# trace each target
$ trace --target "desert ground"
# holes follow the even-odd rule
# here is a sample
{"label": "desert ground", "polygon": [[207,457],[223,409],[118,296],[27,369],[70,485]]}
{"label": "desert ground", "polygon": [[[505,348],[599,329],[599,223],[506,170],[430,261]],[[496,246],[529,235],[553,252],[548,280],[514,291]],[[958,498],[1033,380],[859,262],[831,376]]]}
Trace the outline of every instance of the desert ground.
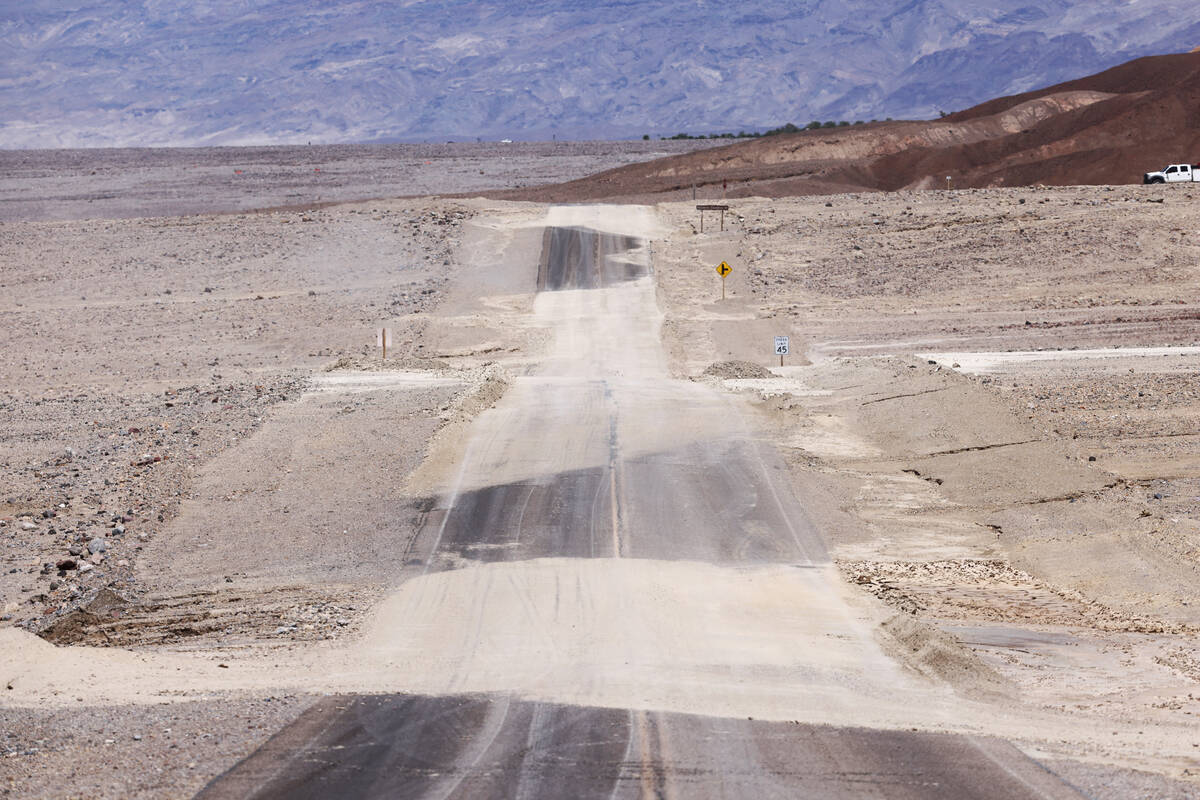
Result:
{"label": "desert ground", "polygon": [[[15,797],[307,796],[283,778],[306,774],[289,748],[329,720],[376,701],[407,724],[462,697],[491,743],[576,727],[609,742],[625,783],[585,785],[596,794],[696,797],[762,791],[768,774],[778,795],[855,796],[845,772],[871,762],[872,776],[901,774],[866,751],[924,752],[996,770],[936,779],[994,784],[975,795],[924,792],[879,780],[870,796],[1200,797],[1200,621],[1195,588],[1200,555],[1198,198],[1190,187],[1108,186],[846,194],[786,199],[731,198],[724,230],[686,201],[636,206],[555,206],[485,199],[387,196],[472,193],[492,154],[431,163],[414,193],[391,181],[353,202],[292,173],[290,149],[244,199],[213,183],[189,194],[187,173],[172,161],[148,184],[99,181],[82,153],[17,172],[5,153],[0,258],[0,682],[0,792]],[[854,740],[856,758],[812,767],[836,783],[806,784],[789,744],[801,729],[815,741]],[[430,796],[552,796],[549,781],[471,790],[461,773],[452,786],[420,784]],[[533,181],[577,177],[581,162],[553,163],[534,152],[502,169]],[[596,284],[555,272],[556,252],[595,251]],[[360,155],[338,181],[359,188],[385,168]],[[640,155],[588,154],[590,170]],[[394,337],[384,361],[375,332],[386,325]],[[269,152],[222,161],[268,165]],[[781,365],[772,340],[791,337]],[[733,266],[721,298],[720,262]]]}
{"label": "desert ground", "polygon": [[610,142],[501,142],[243,147],[47,150],[38,151],[0,150],[0,221],[123,218],[227,212],[273,208],[309,208],[346,201],[511,190],[585,177],[599,171],[721,145],[718,140],[655,140]]}

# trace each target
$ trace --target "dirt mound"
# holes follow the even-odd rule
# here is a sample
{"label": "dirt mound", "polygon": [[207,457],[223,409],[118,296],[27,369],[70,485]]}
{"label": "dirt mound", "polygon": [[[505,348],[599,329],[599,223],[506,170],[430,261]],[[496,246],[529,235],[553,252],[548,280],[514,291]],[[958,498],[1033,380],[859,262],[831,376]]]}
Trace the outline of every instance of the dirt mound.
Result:
{"label": "dirt mound", "polygon": [[1009,681],[987,665],[974,653],[952,636],[907,614],[898,614],[880,626],[880,641],[888,652],[919,672],[945,681],[967,697],[992,698],[1011,696],[1015,690]]}
{"label": "dirt mound", "polygon": [[1200,158],[1200,52],[1142,58],[1086,78],[1019,95],[997,99],[935,121],[874,123],[767,137],[623,167],[567,183],[501,193],[498,197],[542,202],[681,200],[718,197],[784,196],[947,187],[958,189],[1006,186],[1140,183],[1142,174],[1165,164]]}
{"label": "dirt mound", "polygon": [[705,369],[702,375],[722,379],[763,379],[776,377],[766,368],[756,363],[738,360],[732,360],[713,363]]}

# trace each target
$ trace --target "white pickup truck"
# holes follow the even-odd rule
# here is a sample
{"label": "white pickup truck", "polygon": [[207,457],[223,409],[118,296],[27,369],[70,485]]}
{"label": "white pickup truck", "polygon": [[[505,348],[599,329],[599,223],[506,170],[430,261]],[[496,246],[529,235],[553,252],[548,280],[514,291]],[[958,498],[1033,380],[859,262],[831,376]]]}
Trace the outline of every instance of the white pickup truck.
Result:
{"label": "white pickup truck", "polygon": [[1200,182],[1200,165],[1177,164],[1166,167],[1163,171],[1146,173],[1143,180],[1144,184],[1156,184],[1178,182]]}

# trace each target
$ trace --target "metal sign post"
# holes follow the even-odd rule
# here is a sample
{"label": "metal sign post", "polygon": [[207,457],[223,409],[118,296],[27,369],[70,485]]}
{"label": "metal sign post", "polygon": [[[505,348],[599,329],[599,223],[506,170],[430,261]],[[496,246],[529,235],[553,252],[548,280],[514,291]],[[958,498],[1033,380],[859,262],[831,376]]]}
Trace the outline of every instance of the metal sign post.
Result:
{"label": "metal sign post", "polygon": [[384,327],[377,329],[377,346],[382,347],[382,359],[386,361],[387,347],[392,344],[392,329]]}
{"label": "metal sign post", "polygon": [[784,366],[784,356],[790,353],[790,342],[788,336],[774,336],[774,353],[780,357],[780,367]]}
{"label": "metal sign post", "polygon": [[722,290],[721,299],[724,300],[726,296],[725,291],[725,280],[728,274],[732,273],[732,268],[723,260],[716,268],[716,272],[721,278],[721,288]]}

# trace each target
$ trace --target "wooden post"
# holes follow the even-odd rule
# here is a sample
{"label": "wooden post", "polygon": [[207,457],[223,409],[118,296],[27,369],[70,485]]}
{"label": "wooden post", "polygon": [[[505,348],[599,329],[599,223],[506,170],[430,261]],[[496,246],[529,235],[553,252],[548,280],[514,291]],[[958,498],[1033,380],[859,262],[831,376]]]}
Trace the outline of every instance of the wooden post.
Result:
{"label": "wooden post", "polygon": [[386,362],[387,345],[388,347],[391,332],[389,328],[382,327],[377,329],[377,343],[382,349],[382,359]]}
{"label": "wooden post", "polygon": [[704,211],[719,211],[721,215],[720,220],[720,230],[724,231],[724,218],[725,212],[729,209],[729,205],[719,204],[698,204],[696,207],[700,214],[700,232],[704,233]]}

